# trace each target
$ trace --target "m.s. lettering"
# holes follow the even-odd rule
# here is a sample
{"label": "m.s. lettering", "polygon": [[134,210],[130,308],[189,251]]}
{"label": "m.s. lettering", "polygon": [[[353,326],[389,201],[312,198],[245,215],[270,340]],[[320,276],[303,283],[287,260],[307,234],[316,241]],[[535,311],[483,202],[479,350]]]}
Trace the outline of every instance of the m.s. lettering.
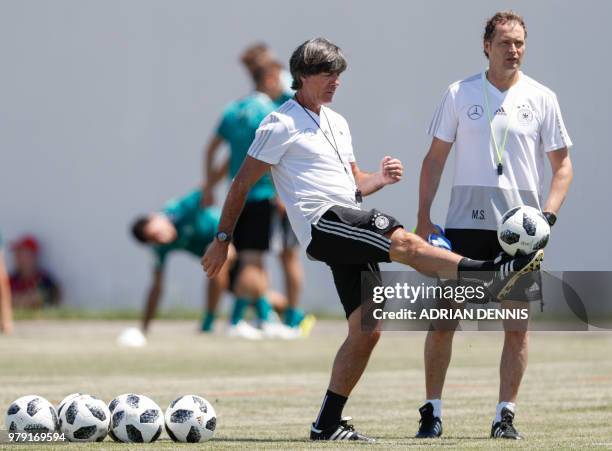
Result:
{"label": "m.s. lettering", "polygon": [[484,220],[486,219],[485,214],[485,210],[481,210],[475,209],[476,210],[472,210],[472,219],[477,220]]}

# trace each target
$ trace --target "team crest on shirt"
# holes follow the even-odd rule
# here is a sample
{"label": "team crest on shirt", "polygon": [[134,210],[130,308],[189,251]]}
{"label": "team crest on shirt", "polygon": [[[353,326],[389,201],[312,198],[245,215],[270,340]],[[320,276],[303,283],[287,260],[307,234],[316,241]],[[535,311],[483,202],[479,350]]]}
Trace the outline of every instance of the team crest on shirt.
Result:
{"label": "team crest on shirt", "polygon": [[378,213],[374,215],[373,222],[374,226],[380,230],[384,230],[388,227],[390,223],[389,218],[379,213]]}
{"label": "team crest on shirt", "polygon": [[532,108],[528,104],[518,105],[517,117],[517,121],[522,125],[527,125],[531,123],[533,119],[534,115]]}
{"label": "team crest on shirt", "polygon": [[304,136],[308,139],[312,139],[316,137],[316,132],[314,129],[310,128],[306,128],[303,132]]}
{"label": "team crest on shirt", "polygon": [[467,111],[467,115],[469,119],[473,120],[477,120],[481,118],[482,117],[484,113],[484,109],[481,105],[475,104],[470,107]]}

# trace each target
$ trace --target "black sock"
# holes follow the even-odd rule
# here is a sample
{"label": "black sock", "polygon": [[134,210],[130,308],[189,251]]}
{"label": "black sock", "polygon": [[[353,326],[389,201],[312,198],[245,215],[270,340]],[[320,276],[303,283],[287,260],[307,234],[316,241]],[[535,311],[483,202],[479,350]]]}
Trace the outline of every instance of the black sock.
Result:
{"label": "black sock", "polygon": [[342,411],[348,399],[348,398],[328,390],[325,395],[319,415],[315,423],[315,428],[323,430],[339,424],[342,415]]}
{"label": "black sock", "polygon": [[493,271],[496,269],[493,260],[487,260],[486,261],[480,260],[473,260],[465,257],[460,260],[458,264],[458,272],[481,271]]}

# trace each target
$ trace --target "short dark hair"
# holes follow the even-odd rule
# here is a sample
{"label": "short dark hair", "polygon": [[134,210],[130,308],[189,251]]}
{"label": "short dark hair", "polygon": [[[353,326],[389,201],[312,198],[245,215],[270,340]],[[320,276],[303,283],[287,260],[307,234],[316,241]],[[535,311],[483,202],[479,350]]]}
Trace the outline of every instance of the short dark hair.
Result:
{"label": "short dark hair", "polygon": [[335,73],[339,74],[346,70],[347,66],[347,62],[340,48],[325,38],[315,38],[305,42],[295,49],[290,59],[290,70],[293,80],[291,88],[295,90],[301,89],[302,85],[301,77],[323,73]]}
{"label": "short dark hair", "polygon": [[272,60],[264,64],[254,67],[251,73],[252,78],[255,84],[258,85],[261,83],[265,76],[269,74],[272,70],[281,70],[283,66],[279,62]]}
{"label": "short dark hair", "polygon": [[272,52],[266,43],[259,42],[252,45],[245,49],[240,58],[241,61],[250,73],[251,72],[258,67],[262,65],[273,58]]}
{"label": "short dark hair", "polygon": [[138,216],[131,226],[131,231],[134,238],[141,243],[145,244],[149,242],[149,240],[145,233],[145,229],[150,219],[148,216]]}
{"label": "short dark hair", "polygon": [[[525,38],[527,37],[527,31],[525,23],[523,17],[513,11],[510,10],[506,11],[501,11],[496,13],[486,22],[485,29],[483,37],[483,41],[492,42],[495,32],[496,26],[499,24],[504,24],[508,22],[516,22],[521,25],[524,30]],[[489,58],[489,56],[485,50],[483,50],[486,57]]]}

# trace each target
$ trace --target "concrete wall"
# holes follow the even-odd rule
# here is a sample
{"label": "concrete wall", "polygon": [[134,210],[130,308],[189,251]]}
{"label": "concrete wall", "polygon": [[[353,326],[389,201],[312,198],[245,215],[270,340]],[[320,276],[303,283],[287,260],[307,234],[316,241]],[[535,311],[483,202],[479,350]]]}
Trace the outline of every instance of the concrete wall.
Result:
{"label": "concrete wall", "polygon": [[[611,245],[605,234],[610,226],[609,176],[612,160],[605,138],[612,122],[609,41],[601,31],[607,29],[612,3],[599,1],[543,1],[524,3],[493,1],[447,2],[364,2],[311,0],[303,3],[268,0],[256,2],[229,1],[73,0],[2,0],[0,22],[0,230],[7,241],[28,230],[42,238],[45,262],[63,282],[69,305],[137,307],[141,302],[151,267],[148,252],[132,243],[126,226],[137,213],[157,208],[168,198],[183,193],[201,181],[202,145],[208,138],[225,103],[249,91],[249,82],[237,59],[244,46],[258,39],[268,42],[285,62],[296,45],[310,37],[325,36],[342,46],[350,63],[333,107],[349,120],[360,167],[374,170],[383,154],[397,155],[405,162],[405,181],[372,196],[364,205],[392,213],[411,228],[415,221],[419,167],[430,140],[424,131],[448,83],[482,70],[486,63],[481,51],[481,35],[485,19],[495,11],[513,6],[526,17],[529,35],[524,71],[557,92],[574,148],[575,182],[547,251],[546,265],[553,269],[610,269]],[[198,263],[186,256],[174,256],[168,273],[167,305],[199,305],[203,278]],[[324,265],[306,262],[305,304],[340,311],[330,275]],[[448,170],[434,205],[434,218],[442,222],[449,197]]]}

